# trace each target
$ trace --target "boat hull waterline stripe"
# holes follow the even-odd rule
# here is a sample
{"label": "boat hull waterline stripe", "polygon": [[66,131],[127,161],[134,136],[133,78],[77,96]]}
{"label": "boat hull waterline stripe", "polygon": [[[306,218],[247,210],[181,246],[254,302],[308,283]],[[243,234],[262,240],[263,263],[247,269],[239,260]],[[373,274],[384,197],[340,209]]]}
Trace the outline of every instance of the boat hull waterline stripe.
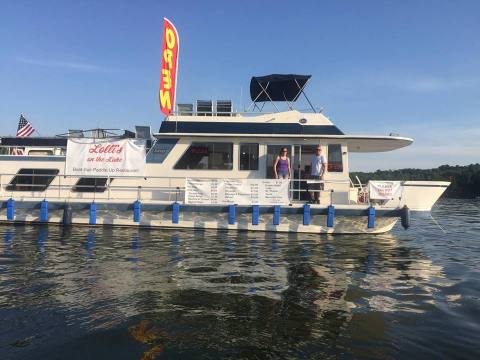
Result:
{"label": "boat hull waterline stripe", "polygon": [[180,228],[220,230],[242,230],[272,232],[311,233],[315,234],[328,233],[344,234],[377,233],[384,233],[390,231],[397,221],[398,217],[389,217],[377,218],[376,228],[367,229],[367,217],[338,217],[334,228],[327,228],[326,216],[311,216],[309,225],[304,225],[296,219],[303,215],[298,215],[293,218],[282,217],[279,225],[274,224],[273,214],[265,214],[260,217],[258,225],[254,224],[252,214],[238,215],[234,223],[229,223],[228,213],[219,214],[213,219],[208,213],[201,216],[197,213],[184,213],[179,214],[178,220],[173,220],[172,212],[154,213],[144,213],[139,222],[135,222],[130,213],[123,217],[113,217],[109,215],[96,214],[95,222],[92,224],[88,211],[76,214],[74,210],[68,224],[64,224],[64,217],[61,210],[49,210],[48,218],[41,218],[40,214],[20,213],[15,215],[15,219],[8,221],[5,215],[0,215],[0,223],[17,224],[37,224],[64,225],[103,226],[121,226],[149,228]]}

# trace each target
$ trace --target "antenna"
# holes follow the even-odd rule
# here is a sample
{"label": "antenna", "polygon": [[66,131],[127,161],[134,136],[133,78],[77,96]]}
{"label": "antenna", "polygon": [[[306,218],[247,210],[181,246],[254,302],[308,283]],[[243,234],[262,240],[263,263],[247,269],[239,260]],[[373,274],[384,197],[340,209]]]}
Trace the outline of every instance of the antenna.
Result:
{"label": "antenna", "polygon": [[240,89],[240,103],[239,103],[241,108],[243,109],[243,112],[245,112],[245,107],[243,101],[243,86],[241,86]]}

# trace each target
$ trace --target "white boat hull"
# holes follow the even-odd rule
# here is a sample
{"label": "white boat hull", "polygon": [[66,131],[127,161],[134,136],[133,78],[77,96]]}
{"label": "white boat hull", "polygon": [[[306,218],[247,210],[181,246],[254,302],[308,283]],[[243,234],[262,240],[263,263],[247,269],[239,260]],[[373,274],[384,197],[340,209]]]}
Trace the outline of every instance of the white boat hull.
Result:
{"label": "white boat hull", "polygon": [[[334,227],[327,227],[327,216],[320,214],[312,214],[308,225],[303,225],[303,214],[299,213],[293,214],[281,214],[279,225],[273,225],[273,213],[260,213],[258,225],[252,225],[252,213],[242,213],[237,215],[234,224],[229,224],[229,212],[180,211],[178,223],[172,222],[172,211],[148,211],[142,212],[140,222],[133,221],[133,211],[111,210],[97,210],[96,225],[90,225],[89,209],[72,210],[71,225],[98,226],[121,226],[155,228],[178,228],[227,230],[298,233],[335,234],[378,234],[390,231],[400,218],[395,216],[379,216],[375,218],[375,226],[368,229],[368,217],[356,215],[348,216],[335,216]],[[14,220],[7,220],[6,210],[2,209],[0,213],[0,223],[29,223],[33,224],[44,223],[55,225],[63,225],[63,209],[50,210],[47,222],[41,222],[39,209],[20,209],[16,210]]]}

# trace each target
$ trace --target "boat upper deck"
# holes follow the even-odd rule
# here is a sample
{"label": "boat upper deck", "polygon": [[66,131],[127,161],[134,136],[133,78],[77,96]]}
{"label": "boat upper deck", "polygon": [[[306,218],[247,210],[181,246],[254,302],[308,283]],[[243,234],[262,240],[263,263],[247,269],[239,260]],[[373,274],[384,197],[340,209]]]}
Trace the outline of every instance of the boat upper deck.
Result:
{"label": "boat upper deck", "polygon": [[377,152],[390,151],[410,145],[414,140],[410,138],[390,135],[386,136],[378,135],[347,135],[336,126],[323,113],[303,113],[296,110],[275,113],[259,114],[247,116],[243,114],[235,113],[218,115],[214,113],[208,115],[188,114],[175,114],[168,117],[161,123],[159,132],[153,135],[158,138],[167,137],[212,137],[216,138],[229,137],[264,138],[279,138],[306,139],[332,139],[339,140],[348,146],[349,152]]}
{"label": "boat upper deck", "polygon": [[161,123],[159,134],[169,133],[204,134],[226,134],[249,135],[256,134],[271,135],[344,135],[344,133],[322,114],[301,113],[295,110],[285,112],[262,114],[255,116],[246,116],[239,114],[231,114],[235,116],[208,116],[194,115],[190,116],[180,115],[174,115],[169,117]]}

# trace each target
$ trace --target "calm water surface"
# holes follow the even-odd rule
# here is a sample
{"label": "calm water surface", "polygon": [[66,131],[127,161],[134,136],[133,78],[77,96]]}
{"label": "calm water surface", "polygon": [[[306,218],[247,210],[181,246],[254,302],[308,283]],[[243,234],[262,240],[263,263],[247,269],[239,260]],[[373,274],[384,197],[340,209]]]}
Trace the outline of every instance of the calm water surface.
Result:
{"label": "calm water surface", "polygon": [[256,359],[335,358],[480,358],[480,201],[445,200],[436,205],[433,215],[446,233],[429,217],[415,217],[408,232],[397,226],[391,234],[378,236],[332,236],[221,232],[147,230],[72,227],[67,229],[51,226],[0,226],[0,359],[171,359],[252,358]]}

